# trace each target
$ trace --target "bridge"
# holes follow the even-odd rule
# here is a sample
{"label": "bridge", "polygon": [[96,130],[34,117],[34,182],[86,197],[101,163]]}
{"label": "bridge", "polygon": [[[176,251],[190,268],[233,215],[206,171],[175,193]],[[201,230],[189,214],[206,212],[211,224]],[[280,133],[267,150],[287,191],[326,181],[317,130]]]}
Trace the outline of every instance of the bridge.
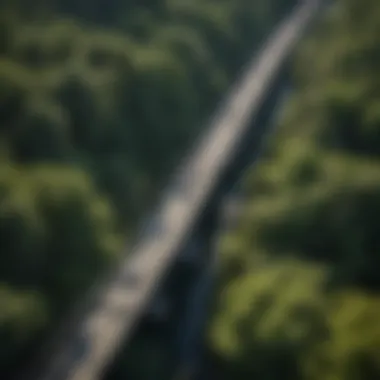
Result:
{"label": "bridge", "polygon": [[[251,160],[261,133],[259,126],[270,115],[273,96],[279,95],[275,88],[283,87],[284,72],[289,55],[320,8],[320,0],[302,1],[279,26],[247,66],[240,79],[234,86],[214,117],[208,129],[195,148],[185,159],[173,179],[163,193],[162,198],[148,225],[143,230],[134,246],[126,250],[125,258],[106,280],[96,285],[74,317],[70,320],[61,334],[48,349],[43,371],[34,379],[43,380],[100,380],[122,345],[130,339],[137,324],[151,304],[160,286],[175,263],[188,258],[191,262],[191,251],[201,256],[196,262],[203,268],[210,268],[215,260],[211,254],[211,234],[217,227],[217,214],[221,200],[237,179],[242,168]],[[187,343],[194,333],[188,333],[181,339]],[[193,303],[192,308],[199,307]]]}

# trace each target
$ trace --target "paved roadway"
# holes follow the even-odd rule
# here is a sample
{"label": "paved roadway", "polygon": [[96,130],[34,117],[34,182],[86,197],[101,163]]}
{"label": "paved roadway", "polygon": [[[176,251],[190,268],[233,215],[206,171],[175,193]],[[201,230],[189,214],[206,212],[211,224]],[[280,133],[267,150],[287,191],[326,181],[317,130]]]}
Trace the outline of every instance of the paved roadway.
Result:
{"label": "paved roadway", "polygon": [[128,337],[151,297],[152,293],[165,270],[178,252],[181,244],[191,231],[191,229],[220,176],[240,142],[240,138],[259,109],[261,101],[271,85],[273,79],[317,9],[318,1],[308,1],[299,5],[288,19],[284,21],[270,38],[264,48],[244,74],[240,81],[213,120],[207,134],[183,168],[179,179],[188,183],[185,194],[181,192],[177,193],[169,188],[170,197],[166,197],[160,206],[157,216],[157,222],[160,226],[159,230],[146,235],[135,247],[126,260],[120,264],[116,272],[99,292],[94,303],[89,307],[74,328],[67,335],[63,344],[52,351],[48,368],[40,380],[96,380],[100,378],[107,365],[113,358],[119,347]]}

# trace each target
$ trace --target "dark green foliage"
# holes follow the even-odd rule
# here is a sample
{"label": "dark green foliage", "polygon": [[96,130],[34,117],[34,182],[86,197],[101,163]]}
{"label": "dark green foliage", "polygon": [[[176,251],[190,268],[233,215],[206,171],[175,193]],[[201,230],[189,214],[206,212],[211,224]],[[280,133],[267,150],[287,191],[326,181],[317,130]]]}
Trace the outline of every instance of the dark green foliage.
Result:
{"label": "dark green foliage", "polygon": [[238,73],[239,69],[278,20],[288,12],[295,1],[287,0],[280,3],[266,0],[209,0],[203,1],[159,0],[40,0],[31,2],[23,0],[1,0],[0,7],[0,246],[0,372],[21,366],[18,357],[40,345],[38,339],[53,327],[69,308],[116,259],[122,236],[131,234],[141,213],[153,204],[158,191],[184,152],[201,132],[214,107]]}
{"label": "dark green foliage", "polygon": [[379,281],[380,253],[379,227],[380,223],[380,132],[379,105],[380,3],[376,1],[339,0],[298,51],[294,63],[294,92],[287,104],[278,135],[272,139],[268,155],[246,178],[247,204],[238,227],[223,237],[221,244],[221,268],[220,289],[209,331],[210,348],[220,379],[334,379],[355,380],[374,379],[380,376],[379,360],[380,334],[379,326],[380,310]]}
{"label": "dark green foliage", "polygon": [[90,179],[81,171],[56,165],[38,166],[28,169],[3,162],[0,167],[0,239],[1,243],[0,268],[1,287],[0,298],[1,307],[0,320],[0,334],[2,338],[0,357],[3,368],[9,365],[18,366],[14,356],[26,349],[30,342],[54,324],[71,304],[80,297],[93,282],[94,278],[99,275],[116,260],[122,243],[115,224],[115,216],[104,199],[98,194]]}

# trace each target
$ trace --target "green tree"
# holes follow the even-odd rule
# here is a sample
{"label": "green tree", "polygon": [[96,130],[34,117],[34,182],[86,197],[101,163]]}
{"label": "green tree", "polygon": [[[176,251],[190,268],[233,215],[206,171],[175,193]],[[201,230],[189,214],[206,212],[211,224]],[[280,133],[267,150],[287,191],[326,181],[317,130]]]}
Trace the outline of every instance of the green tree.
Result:
{"label": "green tree", "polygon": [[[160,188],[184,152],[202,131],[209,115],[238,72],[243,63],[273,26],[294,4],[295,0],[279,2],[237,0],[184,2],[180,0],[157,1],[117,0],[76,1],[68,0],[9,1],[1,0],[0,5],[0,243],[0,283],[2,287],[0,306],[8,305],[10,312],[0,319],[0,333],[5,343],[0,354],[0,369],[20,366],[22,354],[32,352],[61,316],[117,258],[121,232],[131,236],[141,214],[154,202]],[[33,316],[28,324],[23,315]],[[24,332],[21,339],[17,335],[19,330]]]}
{"label": "green tree", "polygon": [[294,60],[293,80],[294,90],[279,124],[279,131],[270,141],[268,152],[260,164],[249,172],[244,183],[246,206],[237,227],[222,237],[220,244],[221,263],[218,294],[209,330],[209,345],[220,378],[311,379],[372,379],[380,376],[380,335],[378,325],[380,306],[378,268],[380,263],[378,230],[380,210],[379,110],[379,37],[380,3],[376,1],[341,0],[336,3],[299,49]]}
{"label": "green tree", "polygon": [[88,177],[78,170],[56,166],[44,166],[27,169],[2,162],[0,169],[0,186],[1,192],[0,215],[0,239],[2,246],[0,261],[0,275],[3,288],[0,293],[2,316],[0,320],[0,328],[5,337],[0,364],[2,368],[10,364],[17,365],[17,357],[28,345],[37,332],[42,333],[54,325],[93,282],[94,278],[99,275],[116,260],[122,243],[116,224],[115,216],[104,199],[97,193]]}

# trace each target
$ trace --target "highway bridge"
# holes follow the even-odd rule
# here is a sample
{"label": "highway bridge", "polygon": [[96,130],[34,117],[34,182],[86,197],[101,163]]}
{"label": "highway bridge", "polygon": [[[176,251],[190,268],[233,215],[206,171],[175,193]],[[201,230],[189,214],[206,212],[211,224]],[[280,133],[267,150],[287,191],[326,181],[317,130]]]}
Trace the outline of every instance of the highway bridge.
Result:
{"label": "highway bridge", "polygon": [[146,311],[168,271],[176,260],[181,256],[196,235],[204,250],[208,233],[215,227],[215,207],[231,181],[231,172],[235,175],[242,157],[243,148],[254,136],[255,127],[280,76],[294,47],[320,8],[320,0],[301,2],[277,28],[260,51],[247,66],[240,79],[234,86],[216,114],[205,134],[192,152],[185,158],[172,182],[166,188],[150,225],[143,232],[134,246],[125,253],[125,259],[109,276],[107,280],[97,285],[83,304],[81,309],[61,335],[48,350],[44,369],[35,379],[42,380],[99,380],[120,349],[131,336],[139,320]]}

